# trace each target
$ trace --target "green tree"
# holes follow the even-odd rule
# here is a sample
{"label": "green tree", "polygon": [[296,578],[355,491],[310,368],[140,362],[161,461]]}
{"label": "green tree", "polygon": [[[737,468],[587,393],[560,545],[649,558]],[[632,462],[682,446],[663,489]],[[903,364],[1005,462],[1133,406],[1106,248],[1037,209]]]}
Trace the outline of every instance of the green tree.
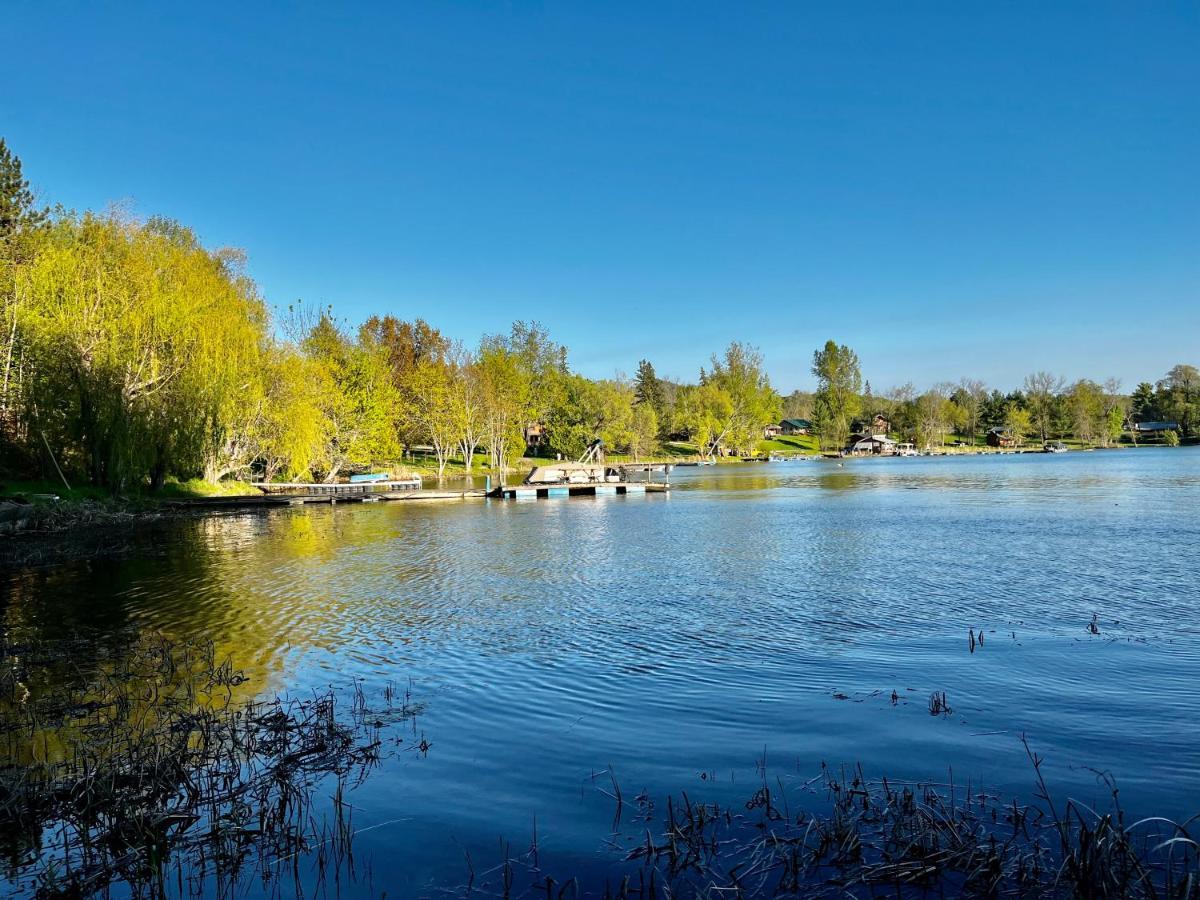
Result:
{"label": "green tree", "polygon": [[1157,400],[1154,385],[1148,382],[1142,382],[1137,385],[1130,398],[1130,415],[1134,422],[1155,421],[1161,419],[1161,413],[1157,406]]}
{"label": "green tree", "polygon": [[409,430],[421,441],[427,441],[434,449],[439,480],[443,477],[451,455],[460,448],[463,435],[462,420],[456,407],[455,372],[446,361],[423,360],[407,372],[402,385],[402,415],[409,425]]}
{"label": "green tree", "polygon": [[265,391],[259,414],[253,421],[251,440],[256,458],[262,465],[264,481],[271,481],[281,474],[289,481],[308,481],[319,464],[330,439],[325,399],[335,389],[325,368],[307,358],[290,345],[272,348],[264,361],[264,379]]}
{"label": "green tree", "polygon": [[1039,433],[1043,442],[1048,441],[1057,424],[1060,413],[1059,395],[1063,392],[1065,381],[1061,376],[1056,376],[1044,371],[1040,371],[1025,377],[1024,389],[1031,418]]}
{"label": "green tree", "polygon": [[756,349],[738,342],[731,342],[721,357],[713,355],[709,373],[700,372],[702,384],[710,389],[706,414],[711,416],[711,430],[708,443],[708,451],[710,455],[723,448],[742,453],[752,453],[761,437],[763,426],[779,419],[781,402],[764,371],[762,354]]}
{"label": "green tree", "polygon": [[524,428],[530,422],[533,411],[533,376],[523,357],[506,346],[504,342],[485,339],[479,351],[477,365],[483,438],[488,451],[492,468],[497,470],[502,483],[508,468],[524,454]]}
{"label": "green tree", "polygon": [[1070,387],[1066,399],[1070,415],[1073,432],[1078,440],[1085,444],[1093,444],[1107,440],[1108,430],[1108,420],[1103,389],[1096,382],[1084,378]]}
{"label": "green tree", "polygon": [[677,398],[676,413],[677,427],[696,444],[701,455],[710,457],[715,456],[721,446],[721,437],[725,430],[725,424],[733,415],[733,401],[727,391],[714,383],[706,382],[699,385],[686,387],[680,390]]}
{"label": "green tree", "polygon": [[960,380],[958,388],[953,398],[963,412],[963,426],[969,444],[973,446],[977,443],[980,421],[988,395],[986,385],[983,381],[964,377]]}
{"label": "green tree", "polygon": [[20,388],[22,415],[30,440],[52,446],[67,464],[85,472],[93,483],[118,492],[147,478],[154,487],[169,473],[190,476],[209,469],[229,446],[230,431],[255,401],[253,386],[265,338],[266,312],[251,281],[240,272],[240,255],[231,251],[206,251],[188,229],[159,219],[144,224],[113,214],[102,216],[63,216],[48,229],[34,257],[22,268],[17,286],[20,296],[16,333],[25,376]]}
{"label": "green tree", "polygon": [[823,348],[814,352],[812,370],[818,381],[818,387],[814,400],[814,423],[823,448],[840,448],[845,446],[849,436],[851,423],[861,410],[861,372],[857,355],[848,347],[828,340]]}
{"label": "green tree", "polygon": [[1007,427],[1018,444],[1023,443],[1033,431],[1034,427],[1031,414],[1027,409],[1015,402],[1010,402],[1006,409],[1004,427]]}
{"label": "green tree", "polygon": [[655,453],[658,448],[659,423],[654,408],[648,403],[639,403],[633,406],[630,427],[629,451],[635,461]]}
{"label": "green tree", "polygon": [[319,464],[326,482],[333,482],[342,471],[348,468],[363,468],[395,458],[399,451],[396,428],[400,412],[399,392],[394,383],[386,349],[369,338],[356,342],[351,340],[327,313],[323,313],[303,343],[303,350],[317,368],[321,402],[327,422],[326,440]]}
{"label": "green tree", "polygon": [[635,394],[638,404],[648,404],[654,411],[657,416],[661,416],[664,409],[664,392],[662,383],[657,376],[653,366],[647,359],[643,359],[639,362],[635,382]]}
{"label": "green tree", "polygon": [[47,221],[48,213],[44,208],[38,208],[32,191],[23,174],[21,160],[10,151],[4,139],[0,136],[0,243],[6,243],[16,237],[20,232],[39,227]]}
{"label": "green tree", "polygon": [[558,401],[546,417],[551,447],[568,459],[579,458],[595,440],[600,439],[606,447],[614,450],[627,449],[631,440],[634,403],[634,389],[624,383],[613,381],[592,381],[578,374],[562,375],[562,388]]}
{"label": "green tree", "polygon": [[1184,436],[1189,437],[1195,434],[1200,422],[1200,370],[1191,365],[1181,364],[1173,367],[1158,384],[1157,404],[1166,419],[1177,422]]}

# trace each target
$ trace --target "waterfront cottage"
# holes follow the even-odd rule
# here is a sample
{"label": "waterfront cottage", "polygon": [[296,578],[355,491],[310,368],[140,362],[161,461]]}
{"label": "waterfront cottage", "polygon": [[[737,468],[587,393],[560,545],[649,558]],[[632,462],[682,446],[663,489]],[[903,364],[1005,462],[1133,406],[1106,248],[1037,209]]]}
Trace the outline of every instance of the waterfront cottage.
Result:
{"label": "waterfront cottage", "polygon": [[873,435],[854,440],[848,448],[848,452],[853,455],[895,455],[897,451],[897,443],[884,435]]}
{"label": "waterfront cottage", "polygon": [[780,434],[788,436],[799,435],[806,435],[810,433],[813,424],[808,419],[792,418],[781,420],[778,427]]}
{"label": "waterfront cottage", "polygon": [[986,441],[989,446],[1001,448],[1015,447],[1018,443],[1016,436],[1012,433],[1011,429],[1004,427],[994,427],[989,429],[986,435]]}
{"label": "waterfront cottage", "polygon": [[891,430],[890,422],[883,414],[876,414],[869,419],[863,419],[852,422],[851,431],[855,434],[866,436],[883,435],[887,435]]}
{"label": "waterfront cottage", "polygon": [[776,424],[767,424],[763,430],[763,437],[768,440],[777,437],[781,432],[781,426]]}
{"label": "waterfront cottage", "polygon": [[536,451],[547,443],[548,436],[545,426],[538,422],[534,422],[526,425],[523,431],[526,444],[529,451]]}
{"label": "waterfront cottage", "polygon": [[1159,434],[1168,431],[1179,431],[1179,423],[1171,421],[1149,421],[1147,422],[1137,422],[1133,424],[1132,430],[1140,434]]}

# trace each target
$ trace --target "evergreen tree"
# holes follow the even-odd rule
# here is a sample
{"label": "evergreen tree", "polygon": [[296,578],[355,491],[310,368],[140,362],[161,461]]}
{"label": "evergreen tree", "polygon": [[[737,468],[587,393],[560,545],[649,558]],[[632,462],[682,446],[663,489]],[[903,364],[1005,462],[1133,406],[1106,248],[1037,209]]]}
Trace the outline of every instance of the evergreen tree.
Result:
{"label": "evergreen tree", "polygon": [[646,403],[655,411],[656,415],[661,417],[664,404],[664,393],[662,384],[656,373],[652,364],[644,359],[639,362],[635,382],[635,395],[638,403]]}
{"label": "evergreen tree", "polygon": [[44,223],[47,217],[47,210],[35,208],[34,197],[27,180],[23,177],[21,161],[8,148],[4,139],[0,137],[0,241],[6,241],[19,231],[36,227]]}

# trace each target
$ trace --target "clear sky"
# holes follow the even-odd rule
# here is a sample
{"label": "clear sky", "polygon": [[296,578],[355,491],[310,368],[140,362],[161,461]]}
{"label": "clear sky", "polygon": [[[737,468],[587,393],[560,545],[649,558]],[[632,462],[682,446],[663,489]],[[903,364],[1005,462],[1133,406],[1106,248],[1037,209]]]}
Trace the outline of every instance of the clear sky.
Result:
{"label": "clear sky", "polygon": [[168,215],[195,227],[207,244],[243,247],[269,303],[328,302],[354,323],[375,312],[426,319],[469,344],[519,318],[541,320],[588,376],[631,373],[644,355],[664,374],[687,379],[731,338],[759,345],[777,388],[808,387],[812,350],[830,336],[857,349],[874,390],[978,375],[1005,389],[1036,368],[1076,377],[1157,378],[1176,361],[1200,364],[1200,3],[1108,3],[635,3],[75,4],[7,1],[0,16],[5,61],[0,83],[0,129],[45,200],[81,209],[127,200],[139,213]]}

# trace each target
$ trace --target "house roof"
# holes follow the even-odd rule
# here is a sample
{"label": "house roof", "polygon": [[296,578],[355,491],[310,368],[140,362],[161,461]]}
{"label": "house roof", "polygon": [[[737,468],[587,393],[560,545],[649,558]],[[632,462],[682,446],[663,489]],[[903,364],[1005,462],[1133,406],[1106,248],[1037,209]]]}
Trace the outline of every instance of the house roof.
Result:
{"label": "house roof", "polygon": [[863,438],[854,443],[854,447],[858,447],[867,444],[871,444],[878,443],[888,445],[898,443],[887,436],[877,435],[871,435]]}
{"label": "house roof", "polygon": [[1137,431],[1156,431],[1175,430],[1179,428],[1177,422],[1166,421],[1135,422],[1133,428]]}
{"label": "house roof", "polygon": [[780,426],[787,425],[798,428],[810,428],[812,423],[809,420],[796,418],[792,418],[788,419],[785,419],[780,422]]}

